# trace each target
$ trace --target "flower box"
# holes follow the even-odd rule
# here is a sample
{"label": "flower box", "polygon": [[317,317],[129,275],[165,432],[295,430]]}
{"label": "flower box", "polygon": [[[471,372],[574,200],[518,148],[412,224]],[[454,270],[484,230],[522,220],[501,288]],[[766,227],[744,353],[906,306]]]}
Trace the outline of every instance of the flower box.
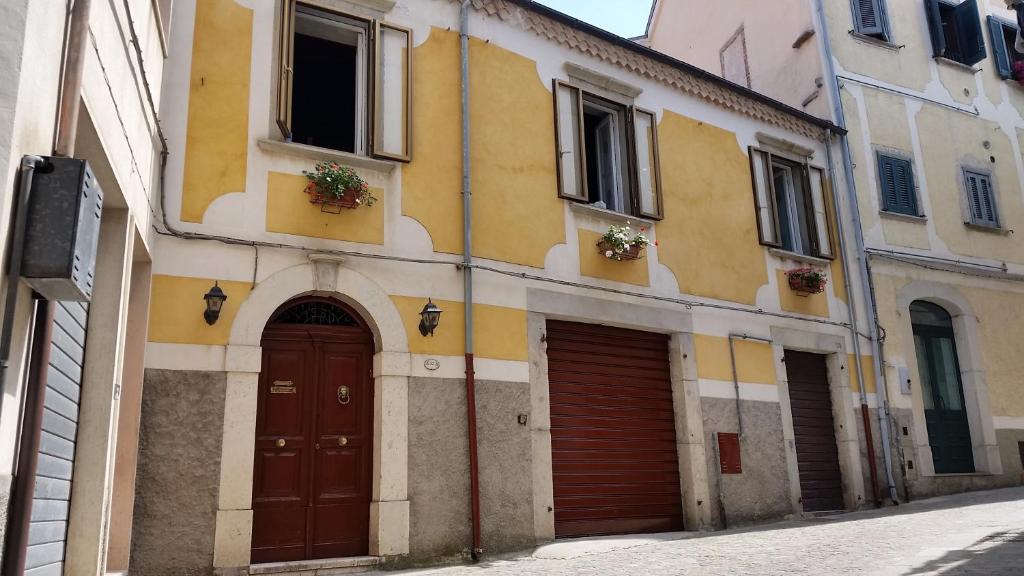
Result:
{"label": "flower box", "polygon": [[598,252],[609,259],[617,261],[637,260],[643,258],[645,249],[651,242],[645,235],[646,228],[641,227],[639,233],[633,234],[628,222],[626,226],[610,226],[608,230],[601,238],[597,244]]}
{"label": "flower box", "polygon": [[792,270],[786,272],[789,286],[797,295],[806,297],[814,294],[818,294],[823,292],[827,283],[827,279],[823,273],[813,268],[803,268]]}
{"label": "flower box", "polygon": [[623,250],[618,250],[608,241],[602,239],[597,245],[600,253],[610,259],[619,261],[636,260],[643,258],[645,247],[635,244],[629,244]]}
{"label": "flower box", "polygon": [[311,203],[320,205],[323,212],[336,214],[341,213],[342,209],[354,209],[362,205],[371,206],[377,200],[370,192],[368,184],[350,167],[341,166],[334,162],[318,162],[313,172],[303,172],[309,181],[305,189]]}
{"label": "flower box", "polygon": [[344,209],[354,209],[360,206],[359,197],[359,191],[355,189],[349,189],[344,191],[340,197],[321,193],[315,185],[309,185],[306,190],[310,203],[320,205],[322,211],[328,213],[338,214]]}

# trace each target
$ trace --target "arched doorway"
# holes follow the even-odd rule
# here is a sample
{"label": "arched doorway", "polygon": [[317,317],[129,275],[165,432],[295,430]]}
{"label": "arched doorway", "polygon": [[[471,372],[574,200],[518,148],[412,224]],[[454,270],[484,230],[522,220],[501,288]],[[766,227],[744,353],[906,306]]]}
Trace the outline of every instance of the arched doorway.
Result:
{"label": "arched doorway", "polygon": [[373,429],[373,396],[372,361],[374,350],[373,336],[365,321],[345,304],[329,298],[305,297],[284,304],[270,317],[262,336],[262,366],[259,380],[252,497],[253,521],[251,557],[252,564],[366,555],[369,547],[369,513],[372,490]]}
{"label": "arched doorway", "polygon": [[952,318],[946,310],[935,304],[924,301],[915,301],[910,306],[915,346],[922,385],[921,389],[929,441],[932,452],[935,472],[939,474],[958,473],[970,473],[975,471],[972,443],[956,347]]}

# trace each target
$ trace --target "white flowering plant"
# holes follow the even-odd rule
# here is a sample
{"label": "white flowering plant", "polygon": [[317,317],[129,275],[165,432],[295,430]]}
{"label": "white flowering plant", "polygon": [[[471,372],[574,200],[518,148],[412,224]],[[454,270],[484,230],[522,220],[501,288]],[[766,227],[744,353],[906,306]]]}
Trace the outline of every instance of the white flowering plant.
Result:
{"label": "white flowering plant", "polygon": [[611,225],[608,230],[601,238],[598,244],[599,251],[607,258],[618,261],[625,260],[631,260],[640,258],[644,249],[652,243],[646,235],[646,227],[640,227],[638,232],[634,233],[628,221],[625,226]]}

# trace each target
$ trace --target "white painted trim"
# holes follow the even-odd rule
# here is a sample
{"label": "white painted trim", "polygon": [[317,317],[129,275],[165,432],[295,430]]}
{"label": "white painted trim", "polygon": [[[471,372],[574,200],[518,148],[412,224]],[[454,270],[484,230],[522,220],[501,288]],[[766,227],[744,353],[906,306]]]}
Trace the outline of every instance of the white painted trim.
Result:
{"label": "white painted trim", "polygon": [[224,371],[225,346],[170,343],[148,342],[146,346],[146,368],[164,370],[216,371],[214,372]]}
{"label": "white painted trim", "polygon": [[994,429],[1001,429],[1024,430],[1024,417],[1016,417],[992,416]]}
{"label": "white painted trim", "polygon": [[[740,382],[740,399],[744,400],[768,402],[780,402],[778,386],[773,384],[744,383]],[[736,399],[734,382],[728,381],[701,379],[699,383],[701,397],[725,399]]]}

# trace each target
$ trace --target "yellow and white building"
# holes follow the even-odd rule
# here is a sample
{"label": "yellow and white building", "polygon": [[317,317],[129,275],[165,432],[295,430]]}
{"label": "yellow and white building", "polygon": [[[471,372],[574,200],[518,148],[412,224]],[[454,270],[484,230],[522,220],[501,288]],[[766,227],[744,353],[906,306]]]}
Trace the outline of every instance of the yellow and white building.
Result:
{"label": "yellow and white building", "polygon": [[[131,571],[149,575],[192,573],[283,573],[388,562],[392,565],[519,549],[567,535],[708,528],[827,509],[855,509],[876,501],[869,445],[881,454],[879,437],[865,438],[862,409],[876,394],[861,275],[845,256],[854,242],[835,125],[526,0],[202,0],[174,2],[160,114],[169,152],[161,183],[164,216],[155,239]],[[378,201],[332,214],[309,200],[306,175],[320,161],[353,168]],[[597,245],[610,226],[626,226],[651,238],[643,258],[615,260]],[[791,289],[787,272],[809,269],[828,278],[823,291]],[[418,329],[428,301],[443,310],[432,335]],[[215,285],[227,296],[218,315],[204,315]]]}
{"label": "yellow and white building", "polygon": [[[910,498],[974,489],[1021,484],[1024,437],[1020,342],[1024,250],[1016,232],[1024,206],[1024,158],[1021,143],[1024,107],[1018,65],[1016,13],[997,0],[931,0],[927,2],[818,0],[796,3],[784,13],[765,3],[739,0],[710,7],[701,2],[656,2],[647,43],[714,73],[748,78],[747,86],[806,109],[825,109],[849,131],[843,146],[845,173],[852,175],[864,262],[876,312],[881,354],[875,355],[886,393],[879,400],[891,415],[895,477],[896,489]],[[781,85],[770,69],[783,63],[793,63],[786,75],[790,86]],[[699,30],[707,41],[686,45],[676,39],[690,37]]]}

